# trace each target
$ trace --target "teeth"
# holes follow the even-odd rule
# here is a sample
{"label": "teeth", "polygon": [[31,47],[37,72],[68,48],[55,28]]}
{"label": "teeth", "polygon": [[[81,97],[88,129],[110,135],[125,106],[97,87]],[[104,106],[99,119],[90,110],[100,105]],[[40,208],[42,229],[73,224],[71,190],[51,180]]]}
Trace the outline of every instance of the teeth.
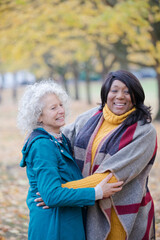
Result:
{"label": "teeth", "polygon": [[120,106],[124,106],[126,104],[115,103],[115,105]]}
{"label": "teeth", "polygon": [[57,120],[60,120],[65,118],[63,117],[59,117],[61,118],[57,118]]}

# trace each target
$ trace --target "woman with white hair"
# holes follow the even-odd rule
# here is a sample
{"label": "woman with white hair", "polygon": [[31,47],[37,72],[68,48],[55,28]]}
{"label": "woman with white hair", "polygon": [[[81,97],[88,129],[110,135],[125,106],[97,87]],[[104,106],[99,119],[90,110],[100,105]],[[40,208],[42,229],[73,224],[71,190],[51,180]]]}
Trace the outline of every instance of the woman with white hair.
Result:
{"label": "woman with white hair", "polygon": [[[72,152],[69,141],[61,132],[61,128],[65,123],[65,114],[68,108],[68,97],[64,90],[57,84],[52,81],[42,81],[27,88],[20,102],[18,117],[18,125],[21,130],[29,135],[22,150],[23,157],[20,166],[22,167],[26,167],[27,175],[30,187],[28,192],[27,203],[30,213],[30,218],[28,235],[28,239],[31,240],[85,240],[85,234],[83,220],[82,207],[94,205],[96,200],[108,197],[116,192],[121,190],[122,181],[117,183],[107,183],[112,176],[112,174],[109,176],[94,188],[84,188],[74,189],[62,188],[61,185],[67,182],[81,179],[82,175],[72,155]],[[36,204],[37,192],[39,192],[45,203],[45,204],[51,208],[45,209],[42,207],[37,208]]]}

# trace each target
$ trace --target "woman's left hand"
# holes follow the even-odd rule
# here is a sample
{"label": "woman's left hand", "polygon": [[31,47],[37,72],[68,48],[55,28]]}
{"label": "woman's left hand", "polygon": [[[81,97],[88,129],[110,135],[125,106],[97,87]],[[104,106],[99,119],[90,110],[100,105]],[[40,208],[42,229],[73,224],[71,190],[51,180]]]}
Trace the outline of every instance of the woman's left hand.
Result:
{"label": "woman's left hand", "polygon": [[103,198],[107,198],[122,190],[122,186],[124,182],[122,181],[120,181],[112,183],[108,183],[108,182],[111,178],[113,175],[113,173],[110,173],[109,175],[98,184],[101,188],[103,192]]}
{"label": "woman's left hand", "polygon": [[[46,206],[46,205],[41,197],[37,198],[33,201],[37,202],[39,203],[35,206],[42,207],[43,205],[43,209],[49,209],[49,206]],[[39,196],[40,196],[40,193],[39,192],[35,193]]]}

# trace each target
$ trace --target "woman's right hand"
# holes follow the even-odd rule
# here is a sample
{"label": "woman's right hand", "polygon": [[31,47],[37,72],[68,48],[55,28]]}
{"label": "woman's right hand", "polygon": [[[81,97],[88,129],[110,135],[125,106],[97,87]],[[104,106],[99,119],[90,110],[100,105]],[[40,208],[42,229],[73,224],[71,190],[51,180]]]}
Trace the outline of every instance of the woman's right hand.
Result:
{"label": "woman's right hand", "polygon": [[122,189],[122,187],[123,181],[119,181],[114,183],[108,183],[108,181],[112,178],[113,174],[111,172],[109,175],[98,184],[101,188],[103,193],[103,198],[107,198],[111,196],[117,192],[121,191]]}

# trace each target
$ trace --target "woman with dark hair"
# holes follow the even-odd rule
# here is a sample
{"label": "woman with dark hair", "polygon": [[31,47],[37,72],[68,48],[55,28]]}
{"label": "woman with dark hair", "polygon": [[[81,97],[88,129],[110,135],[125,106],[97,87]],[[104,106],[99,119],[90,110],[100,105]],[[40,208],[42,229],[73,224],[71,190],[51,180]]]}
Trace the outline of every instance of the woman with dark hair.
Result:
{"label": "woman with dark hair", "polygon": [[128,89],[133,105],[136,107],[136,110],[131,114],[127,118],[125,123],[128,125],[130,125],[134,123],[139,120],[142,120],[144,124],[149,121],[150,122],[152,121],[151,112],[151,108],[144,105],[145,96],[144,91],[138,79],[131,73],[123,70],[119,70],[119,71],[109,73],[107,78],[105,82],[103,84],[101,90],[101,100],[102,102],[101,107],[102,110],[105,105],[107,100],[107,98],[108,94],[112,84],[115,79],[118,79],[126,85]]}
{"label": "woman with dark hair", "polygon": [[145,96],[143,89],[138,79],[131,73],[127,71],[119,70],[108,74],[106,79],[101,88],[101,106],[90,110],[79,116],[75,122],[64,129],[64,133],[71,141],[74,151],[74,155],[77,163],[82,172],[84,179],[79,180],[66,183],[63,187],[73,188],[88,187],[93,187],[111,172],[113,175],[111,180],[114,182],[121,180],[124,182],[123,189],[109,198],[97,201],[95,206],[88,206],[86,228],[87,240],[148,240],[155,239],[154,216],[154,208],[153,201],[148,186],[148,176],[155,159],[157,149],[156,136],[156,132],[151,122],[152,121],[150,108],[144,104]]}
{"label": "woman with dark hair", "polygon": [[65,135],[71,140],[74,147],[74,152],[76,160],[82,172],[84,179],[77,181],[64,184],[64,186],[73,188],[94,186],[111,172],[113,173],[112,182],[123,180],[124,184],[123,189],[109,198],[98,201],[94,206],[88,207],[87,220],[87,240],[97,240],[123,240],[127,239],[132,240],[146,240],[155,239],[154,224],[154,210],[153,201],[148,188],[148,175],[155,159],[157,147],[156,142],[156,132],[151,122],[152,121],[150,107],[144,106],[145,95],[142,87],[138,79],[131,73],[127,71],[119,70],[108,74],[106,79],[101,88],[101,104],[100,108],[95,108],[85,113],[78,117],[74,124],[67,127],[64,131]]}

